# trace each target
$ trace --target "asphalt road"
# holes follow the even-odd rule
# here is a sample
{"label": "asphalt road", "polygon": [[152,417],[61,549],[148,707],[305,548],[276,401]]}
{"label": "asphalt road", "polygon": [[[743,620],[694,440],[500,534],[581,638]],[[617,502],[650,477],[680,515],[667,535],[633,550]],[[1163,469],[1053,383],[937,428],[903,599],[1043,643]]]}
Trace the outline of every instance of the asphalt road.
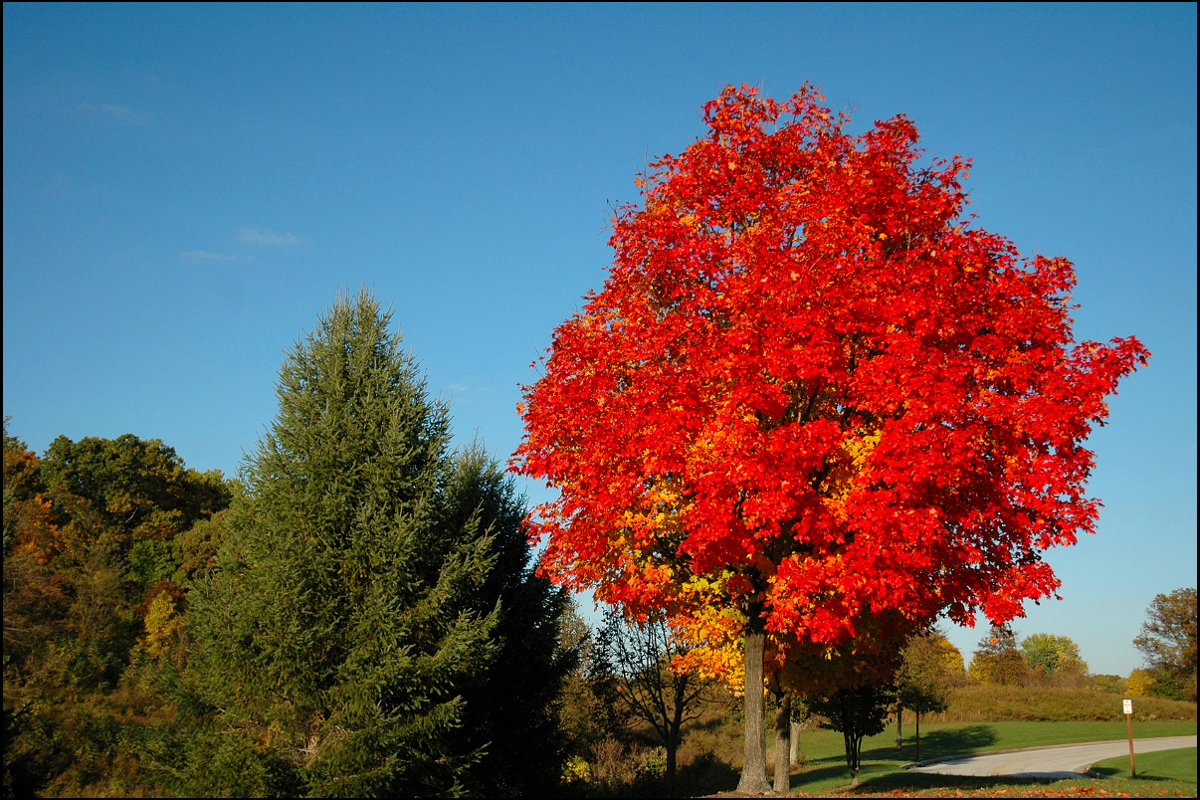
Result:
{"label": "asphalt road", "polygon": [[[934,762],[923,762],[918,766],[911,767],[911,771],[970,776],[988,776],[997,775],[1031,777],[1076,778],[1098,760],[1129,755],[1128,739],[1119,740],[1023,749],[1000,753],[968,754]],[[1197,747],[1197,735],[1188,736],[1134,739],[1134,754],[1154,751]]]}

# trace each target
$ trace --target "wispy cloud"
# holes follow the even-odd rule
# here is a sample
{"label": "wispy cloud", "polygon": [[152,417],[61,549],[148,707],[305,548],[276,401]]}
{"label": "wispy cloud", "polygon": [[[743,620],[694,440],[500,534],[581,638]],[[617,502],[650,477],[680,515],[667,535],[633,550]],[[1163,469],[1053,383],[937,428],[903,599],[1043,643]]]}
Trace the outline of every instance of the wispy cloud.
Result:
{"label": "wispy cloud", "polygon": [[144,125],[148,120],[148,115],[144,113],[135,111],[127,106],[119,105],[82,103],[75,108],[77,112],[85,115],[111,119],[120,123],[138,125]]}
{"label": "wispy cloud", "polygon": [[247,244],[261,246],[294,246],[302,243],[299,238],[291,234],[279,234],[270,229],[262,229],[243,227],[239,229],[238,241]]}
{"label": "wispy cloud", "polygon": [[454,384],[450,384],[447,388],[454,391],[466,391],[470,389],[470,386],[466,385]]}
{"label": "wispy cloud", "polygon": [[181,251],[179,255],[180,260],[187,261],[193,263],[200,263],[205,261],[228,262],[250,262],[254,261],[253,256],[216,253],[199,250]]}

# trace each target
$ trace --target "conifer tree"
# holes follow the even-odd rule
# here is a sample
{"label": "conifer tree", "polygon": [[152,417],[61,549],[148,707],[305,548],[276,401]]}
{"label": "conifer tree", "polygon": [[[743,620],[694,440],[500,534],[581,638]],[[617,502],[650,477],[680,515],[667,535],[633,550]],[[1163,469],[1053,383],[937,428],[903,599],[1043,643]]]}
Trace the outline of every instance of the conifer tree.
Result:
{"label": "conifer tree", "polygon": [[315,329],[290,352],[279,374],[279,414],[242,471],[246,490],[229,510],[215,569],[192,585],[191,659],[186,681],[208,723],[205,734],[194,737],[177,773],[188,791],[220,794],[358,796],[444,794],[463,790],[468,768],[481,757],[481,746],[461,736],[464,685],[492,662],[499,611],[478,602],[495,564],[494,542],[477,513],[462,514],[446,493],[451,467],[447,406],[429,399],[413,356],[400,351],[401,336],[388,330],[390,317],[364,289],[353,300],[341,295]]}
{"label": "conifer tree", "polygon": [[478,796],[537,796],[554,791],[561,777],[568,744],[559,721],[559,703],[568,674],[577,666],[580,654],[576,649],[559,647],[559,622],[570,602],[569,593],[534,574],[533,556],[524,519],[528,509],[516,494],[513,482],[497,461],[476,444],[455,453],[447,485],[452,529],[466,529],[473,525],[490,533],[495,564],[476,596],[475,607],[481,614],[498,607],[499,615],[493,632],[494,654],[490,664],[476,672],[463,690],[465,709],[463,729],[464,741],[483,750],[482,758],[472,767],[466,789]]}

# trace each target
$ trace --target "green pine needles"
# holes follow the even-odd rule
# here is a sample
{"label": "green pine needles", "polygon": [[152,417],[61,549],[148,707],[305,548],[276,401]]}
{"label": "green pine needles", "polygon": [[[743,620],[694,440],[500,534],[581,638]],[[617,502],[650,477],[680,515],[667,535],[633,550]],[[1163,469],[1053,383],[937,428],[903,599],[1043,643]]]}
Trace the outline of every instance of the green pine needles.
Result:
{"label": "green pine needles", "polygon": [[[185,753],[170,770],[181,790],[196,794],[353,796],[515,793],[554,781],[563,749],[557,738],[556,701],[573,654],[557,651],[554,631],[566,597],[532,573],[521,503],[498,465],[477,447],[451,454],[448,407],[429,399],[417,365],[373,297],[363,289],[353,300],[341,295],[313,332],[289,353],[278,380],[279,414],[242,470],[245,489],[225,516],[216,568],[190,588],[190,650],[182,676],[199,731],[186,738]],[[500,757],[526,745],[534,766]]]}

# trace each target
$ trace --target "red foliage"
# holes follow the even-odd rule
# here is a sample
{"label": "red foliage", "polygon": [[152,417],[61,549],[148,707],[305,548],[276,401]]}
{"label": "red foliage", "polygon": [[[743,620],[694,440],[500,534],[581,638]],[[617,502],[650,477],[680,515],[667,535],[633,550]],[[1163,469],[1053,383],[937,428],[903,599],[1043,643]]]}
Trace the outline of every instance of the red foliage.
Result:
{"label": "red foliage", "polygon": [[973,228],[961,184],[970,163],[956,156],[919,169],[916,128],[902,115],[852,137],[808,85],[784,104],[730,87],[703,108],[709,133],[677,156],[665,155],[640,179],[645,205],[621,207],[614,220],[615,261],[602,292],[556,330],[543,378],[524,392],[526,434],[511,467],[561,489],[561,496],[531,516],[533,536],[549,538],[540,571],[567,586],[596,588],[597,597],[635,610],[688,611],[684,583],[695,576],[722,577],[727,599],[753,611],[762,603],[767,629],[833,645],[854,634],[855,621],[891,609],[915,620],[946,612],[957,621],[972,621],[978,609],[998,623],[1020,615],[1022,600],[1052,595],[1060,584],[1040,553],[1094,529],[1098,503],[1083,493],[1094,455],[1082,445],[1119,381],[1150,354],[1135,338],[1074,343],[1068,301],[1076,276],[1064,258],[1022,259],[1008,239]]}

